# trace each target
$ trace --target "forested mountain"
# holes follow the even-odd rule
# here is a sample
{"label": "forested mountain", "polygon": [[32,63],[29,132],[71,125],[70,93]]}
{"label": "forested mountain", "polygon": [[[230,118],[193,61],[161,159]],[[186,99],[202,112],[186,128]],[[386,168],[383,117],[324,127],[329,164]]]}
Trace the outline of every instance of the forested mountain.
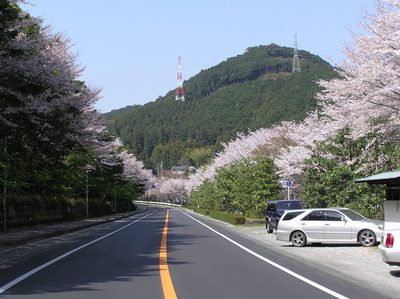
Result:
{"label": "forested mountain", "polygon": [[186,102],[175,101],[175,90],[171,90],[165,96],[142,106],[130,106],[106,114],[113,132],[118,135],[147,166],[156,168],[162,160],[165,168],[177,164],[198,165],[203,163],[218,150],[220,142],[227,142],[239,132],[244,132],[262,127],[268,127],[283,120],[300,120],[310,111],[316,108],[315,92],[320,91],[316,81],[333,77],[335,73],[331,65],[317,56],[305,51],[299,51],[301,72],[291,73],[292,67],[293,48],[283,47],[272,44],[267,46],[249,47],[244,54],[233,57],[207,70],[203,70],[195,76],[184,82]]}

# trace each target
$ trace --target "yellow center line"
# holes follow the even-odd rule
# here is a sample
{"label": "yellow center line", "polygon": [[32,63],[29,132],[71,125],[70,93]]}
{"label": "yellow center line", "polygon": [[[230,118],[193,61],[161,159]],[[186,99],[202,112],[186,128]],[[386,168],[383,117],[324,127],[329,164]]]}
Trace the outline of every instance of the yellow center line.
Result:
{"label": "yellow center line", "polygon": [[162,236],[161,242],[159,259],[160,269],[160,274],[163,292],[165,299],[175,299],[177,298],[171,278],[168,265],[167,258],[167,242],[168,226],[168,222],[169,210],[167,210],[166,215]]}

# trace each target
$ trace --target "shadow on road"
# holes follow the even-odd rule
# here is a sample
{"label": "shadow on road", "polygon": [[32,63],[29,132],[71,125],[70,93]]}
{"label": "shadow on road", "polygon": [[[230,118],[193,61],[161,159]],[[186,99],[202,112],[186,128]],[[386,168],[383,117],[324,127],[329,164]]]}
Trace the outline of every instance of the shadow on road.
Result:
{"label": "shadow on road", "polygon": [[[51,293],[62,293],[67,294],[73,292],[93,292],[107,289],[111,297],[114,289],[126,288],[132,290],[143,288],[143,285],[153,288],[156,294],[161,294],[161,289],[159,271],[159,254],[161,238],[165,217],[165,211],[161,210],[121,231],[83,249],[51,265],[11,288],[5,293],[9,295],[38,295],[51,297]],[[200,238],[188,234],[176,236],[172,232],[168,234],[168,254],[176,250],[194,242],[194,238]],[[189,261],[179,261],[169,258],[167,263],[171,266],[190,263]],[[183,223],[169,223],[174,229],[185,226]],[[64,252],[72,249],[66,244]],[[120,223],[121,226],[127,223]],[[101,233],[97,231],[96,235]],[[96,239],[97,236],[91,238]]]}

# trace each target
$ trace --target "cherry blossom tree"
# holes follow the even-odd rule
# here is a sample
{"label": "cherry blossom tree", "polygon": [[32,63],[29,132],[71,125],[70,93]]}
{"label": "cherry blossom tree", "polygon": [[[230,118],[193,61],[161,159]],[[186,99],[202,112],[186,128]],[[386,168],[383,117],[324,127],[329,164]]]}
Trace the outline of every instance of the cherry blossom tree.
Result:
{"label": "cherry blossom tree", "polygon": [[400,1],[396,0],[390,0],[383,2],[378,2],[376,15],[367,15],[362,24],[368,34],[363,35],[359,34],[353,34],[354,46],[345,48],[347,60],[339,66],[339,75],[338,79],[320,82],[325,90],[321,97],[322,100],[333,100],[337,102],[358,101],[365,103],[371,103],[378,109],[388,108],[388,112],[396,112],[400,110],[400,92],[398,71],[400,66],[399,52],[400,48]]}
{"label": "cherry blossom tree", "polygon": [[[311,113],[301,123],[285,122],[272,128],[262,129],[244,134],[239,134],[235,140],[223,145],[223,150],[217,155],[212,163],[191,177],[189,189],[197,187],[206,179],[213,179],[218,168],[224,167],[238,160],[251,158],[261,152],[274,158],[281,177],[288,178],[301,174],[304,166],[304,160],[309,158],[317,143],[335,135],[340,130],[347,127],[351,128],[351,134],[354,139],[364,136],[373,130],[381,133],[381,136],[388,132],[390,134],[398,127],[400,120],[398,113],[400,109],[399,55],[400,47],[400,0],[391,0],[384,2],[378,2],[376,15],[367,15],[364,24],[367,34],[363,35],[354,34],[355,47],[346,47],[347,60],[338,66],[338,75],[337,79],[319,82],[323,90],[318,96],[320,103],[320,111]],[[364,153],[368,154],[368,148],[382,139],[376,138],[370,142]]]}
{"label": "cherry blossom tree", "polygon": [[30,172],[32,181],[39,176],[34,172],[39,169],[43,172],[65,168],[66,157],[74,152],[87,157],[83,160],[96,165],[97,159],[104,167],[122,166],[122,179],[145,185],[151,184],[152,177],[150,171],[145,170],[142,163],[133,155],[124,150],[121,141],[111,136],[107,129],[107,124],[94,106],[99,97],[100,91],[89,87],[78,79],[83,69],[76,62],[76,57],[70,53],[70,41],[60,33],[53,34],[49,27],[44,27],[42,19],[32,17],[20,9],[18,5],[21,1],[9,0],[0,2],[0,134],[5,139],[0,141],[4,149],[1,153],[8,151],[14,157],[8,158],[1,155],[0,163],[5,165],[12,160],[15,169],[29,164],[30,171],[23,175],[20,170],[21,181],[25,181]]}
{"label": "cherry blossom tree", "polygon": [[182,203],[183,199],[187,197],[186,186],[188,180],[179,178],[180,179],[173,178],[167,179],[163,178],[158,180],[156,184],[160,187],[157,189],[152,190],[152,194],[174,203]]}
{"label": "cherry blossom tree", "polygon": [[[10,10],[14,12],[9,18],[4,18],[1,24],[1,30],[10,34],[1,36],[0,45],[0,129],[3,136],[11,136],[16,143],[24,143],[34,148],[41,145],[48,144],[41,150],[50,149],[53,154],[59,152],[62,156],[66,149],[74,145],[81,134],[83,113],[97,100],[97,92],[93,92],[76,79],[82,70],[75,62],[75,58],[69,54],[70,42],[60,34],[52,34],[49,28],[43,27],[41,20],[29,16],[16,6],[17,1],[2,1],[2,17]],[[30,138],[25,138],[27,133]]]}

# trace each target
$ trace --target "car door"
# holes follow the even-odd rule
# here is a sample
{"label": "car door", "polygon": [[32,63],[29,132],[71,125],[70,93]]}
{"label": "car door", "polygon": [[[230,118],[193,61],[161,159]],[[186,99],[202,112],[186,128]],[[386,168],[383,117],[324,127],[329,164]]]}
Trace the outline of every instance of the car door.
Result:
{"label": "car door", "polygon": [[344,215],[336,211],[328,210],[324,211],[326,221],[324,226],[325,228],[325,241],[351,241],[352,229],[350,223],[346,221]]}
{"label": "car door", "polygon": [[308,240],[312,240],[321,242],[324,241],[324,230],[325,222],[324,215],[322,210],[314,210],[307,214],[300,222],[300,228],[306,233]]}
{"label": "car door", "polygon": [[276,229],[277,225],[277,216],[276,218],[277,211],[277,207],[275,203],[270,203],[267,208],[267,215],[269,219],[268,220],[270,224],[270,227]]}

